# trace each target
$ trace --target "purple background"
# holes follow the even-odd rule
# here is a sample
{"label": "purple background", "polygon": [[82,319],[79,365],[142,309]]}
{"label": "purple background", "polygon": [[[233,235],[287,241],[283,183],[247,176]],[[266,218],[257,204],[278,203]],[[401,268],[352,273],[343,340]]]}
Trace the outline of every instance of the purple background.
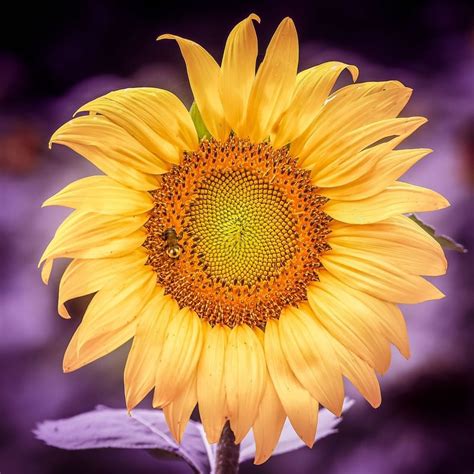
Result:
{"label": "purple background", "polygon": [[[409,140],[409,146],[431,147],[436,151],[414,167],[407,177],[414,183],[435,188],[451,201],[451,208],[425,216],[425,220],[474,250],[472,199],[474,180],[474,29],[472,1],[378,2],[374,1],[240,2],[232,8],[229,1],[216,6],[204,3],[116,2],[106,0],[75,2],[40,2],[34,6],[17,3],[1,16],[15,28],[0,30],[0,163],[1,176],[0,237],[0,311],[0,470],[2,474],[21,473],[34,474],[100,472],[126,473],[189,472],[187,466],[172,461],[156,461],[146,452],[114,450],[68,452],[49,447],[34,439],[31,431],[38,421],[75,415],[101,404],[123,408],[122,372],[128,346],[77,372],[65,375],[61,371],[62,354],[84,310],[85,300],[71,302],[72,321],[63,321],[56,314],[56,298],[60,263],[48,288],[42,285],[36,265],[41,252],[68,211],[57,208],[40,209],[41,202],[70,181],[95,172],[87,162],[60,146],[48,152],[47,145],[50,134],[86,101],[114,89],[130,86],[157,86],[173,90],[189,104],[190,92],[178,48],[170,42],[155,43],[155,36],[169,31],[202,42],[219,60],[228,31],[252,10],[263,17],[258,28],[261,54],[279,20],[288,14],[295,19],[301,43],[301,69],[329,59],[354,63],[361,68],[360,81],[398,79],[416,90],[404,115],[426,115],[431,121]],[[241,469],[245,473],[397,474],[471,473],[474,469],[473,267],[472,253],[465,255],[448,252],[449,274],[436,281],[448,298],[406,309],[413,356],[407,363],[394,350],[392,370],[381,379],[384,403],[375,411],[349,389],[358,401],[350,411],[337,434],[308,449],[273,458],[260,469],[246,462]],[[148,398],[141,406],[151,406]]]}

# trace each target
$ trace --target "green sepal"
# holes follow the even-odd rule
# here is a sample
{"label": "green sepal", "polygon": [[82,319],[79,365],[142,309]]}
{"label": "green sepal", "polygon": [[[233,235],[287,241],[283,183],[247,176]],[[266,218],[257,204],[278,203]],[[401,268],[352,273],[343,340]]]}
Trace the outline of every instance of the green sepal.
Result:
{"label": "green sepal", "polygon": [[441,235],[437,234],[435,228],[425,223],[414,214],[410,214],[408,217],[412,220],[431,236],[440,244],[443,249],[455,251],[459,253],[466,253],[467,249],[461,244],[457,242],[449,236]]}
{"label": "green sepal", "polygon": [[198,135],[199,140],[211,138],[211,135],[203,121],[201,114],[195,101],[193,103],[189,111],[195,127]]}

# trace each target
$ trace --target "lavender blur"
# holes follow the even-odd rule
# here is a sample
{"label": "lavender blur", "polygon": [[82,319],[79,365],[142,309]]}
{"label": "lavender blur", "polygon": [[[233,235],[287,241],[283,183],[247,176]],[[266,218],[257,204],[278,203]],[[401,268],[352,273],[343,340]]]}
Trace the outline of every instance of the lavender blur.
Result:
{"label": "lavender blur", "polygon": [[[131,86],[155,86],[172,90],[190,103],[190,94],[180,59],[153,41],[158,34],[172,29],[220,51],[223,45],[214,39],[224,37],[237,20],[248,14],[251,8],[243,4],[205,9],[205,2],[195,2],[186,9],[183,3],[149,6],[101,1],[87,3],[73,14],[66,3],[32,6],[27,16],[17,5],[18,24],[22,25],[21,39],[1,31],[0,56],[0,182],[2,201],[0,211],[1,259],[0,320],[0,472],[38,474],[104,472],[144,474],[189,472],[187,466],[169,461],[158,462],[145,452],[118,450],[68,452],[45,446],[30,433],[38,421],[72,416],[102,404],[123,409],[122,372],[127,346],[79,371],[64,376],[61,369],[62,354],[84,308],[84,300],[76,300],[71,307],[73,322],[58,321],[55,305],[59,268],[53,273],[53,283],[45,289],[35,268],[42,249],[68,211],[61,208],[39,213],[39,203],[71,181],[91,173],[92,167],[64,148],[46,149],[51,132],[70,117],[79,105],[111,90]],[[472,252],[465,255],[448,252],[449,274],[438,281],[442,291],[448,295],[445,300],[404,308],[411,337],[412,357],[407,363],[394,351],[392,369],[382,380],[384,403],[375,411],[351,390],[348,394],[359,400],[342,422],[340,434],[322,441],[314,452],[306,449],[276,457],[257,469],[248,462],[241,467],[242,473],[403,474],[433,474],[449,472],[473,472],[472,428],[474,424],[474,370],[471,339],[474,334],[474,300],[472,295],[474,238],[474,216],[471,203],[474,185],[474,32],[470,2],[421,2],[415,5],[396,2],[389,9],[368,0],[324,2],[296,1],[259,5],[255,1],[251,7],[265,18],[259,29],[267,39],[280,18],[288,14],[295,19],[301,39],[301,68],[329,60],[340,60],[360,66],[360,81],[397,79],[414,88],[414,95],[404,115],[428,116],[430,122],[408,141],[407,147],[431,147],[436,151],[408,173],[411,182],[436,189],[453,203],[450,209],[430,214],[427,222],[463,243]]]}

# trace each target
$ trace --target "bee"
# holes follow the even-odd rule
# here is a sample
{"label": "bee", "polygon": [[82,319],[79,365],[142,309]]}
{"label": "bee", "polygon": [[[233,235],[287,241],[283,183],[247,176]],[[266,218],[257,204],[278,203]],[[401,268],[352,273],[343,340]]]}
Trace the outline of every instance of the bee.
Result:
{"label": "bee", "polygon": [[181,253],[182,249],[178,242],[182,237],[182,235],[177,235],[175,228],[169,228],[164,231],[163,236],[164,241],[165,239],[166,245],[166,252],[169,257],[175,259],[179,257]]}

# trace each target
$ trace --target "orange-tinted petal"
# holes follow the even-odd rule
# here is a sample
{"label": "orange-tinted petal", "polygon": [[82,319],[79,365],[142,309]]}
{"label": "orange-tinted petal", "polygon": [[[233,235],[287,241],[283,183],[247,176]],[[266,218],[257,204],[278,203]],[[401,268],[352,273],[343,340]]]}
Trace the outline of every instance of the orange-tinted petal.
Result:
{"label": "orange-tinted petal", "polygon": [[252,21],[260,22],[259,16],[251,14],[244,20],[237,24],[229,35],[226,44],[222,61],[222,73],[220,83],[221,98],[226,119],[230,126],[239,137],[241,134],[241,126],[246,116],[248,100],[255,76],[255,68],[258,49],[256,32]]}
{"label": "orange-tinted petal", "polygon": [[296,31],[293,21],[289,18],[285,18],[280,24],[274,34],[267,49],[264,59],[259,68],[249,98],[246,122],[246,130],[242,129],[242,138],[248,137],[254,142],[259,142],[268,137],[282,114],[289,105],[295,84],[298,61],[298,40]]}
{"label": "orange-tinted petal", "polygon": [[158,37],[158,40],[167,39],[176,40],[180,49],[186,64],[189,80],[194,96],[197,105],[206,126],[214,138],[218,140],[224,140],[229,136],[230,128],[225,119],[224,111],[220,95],[220,83],[221,71],[219,66],[210,54],[202,47],[194,42],[175,35],[165,34]]}

